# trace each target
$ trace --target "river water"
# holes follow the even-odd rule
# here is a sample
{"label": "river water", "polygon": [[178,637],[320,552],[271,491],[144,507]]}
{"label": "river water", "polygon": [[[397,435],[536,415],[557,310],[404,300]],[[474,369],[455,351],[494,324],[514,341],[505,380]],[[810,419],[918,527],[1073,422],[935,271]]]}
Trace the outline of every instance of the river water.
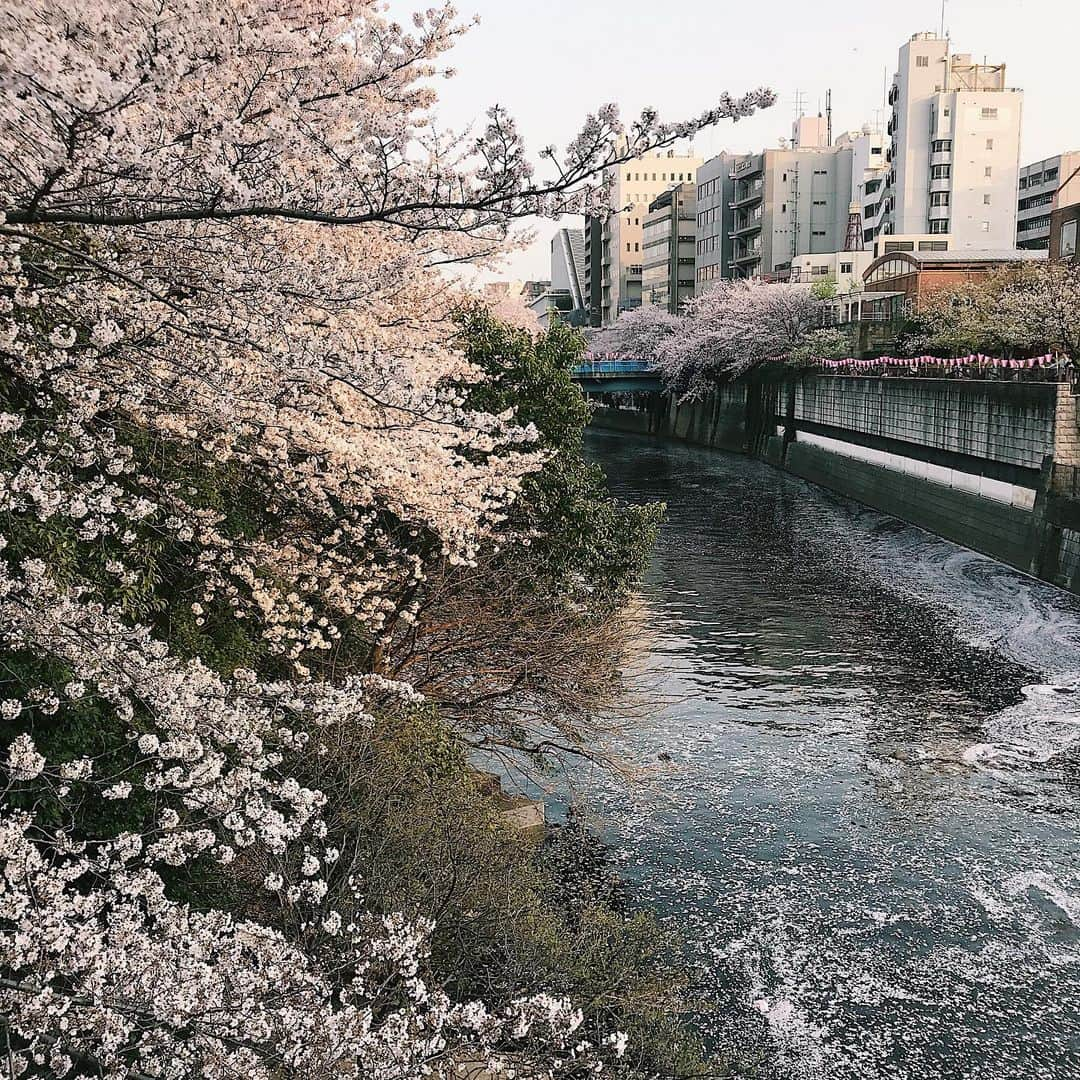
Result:
{"label": "river water", "polygon": [[746,458],[641,438],[595,431],[588,452],[606,469],[614,493],[633,502],[663,500],[669,509],[644,587],[641,619],[645,656],[633,673],[657,705],[627,722],[616,746],[635,778],[582,769],[576,783],[615,850],[634,902],[657,911],[685,940],[705,1000],[722,1006],[706,1024],[722,1044],[764,1029],[774,1052],[772,1076],[832,1080],[1066,1080],[1080,1075],[1080,601],[988,560]]}

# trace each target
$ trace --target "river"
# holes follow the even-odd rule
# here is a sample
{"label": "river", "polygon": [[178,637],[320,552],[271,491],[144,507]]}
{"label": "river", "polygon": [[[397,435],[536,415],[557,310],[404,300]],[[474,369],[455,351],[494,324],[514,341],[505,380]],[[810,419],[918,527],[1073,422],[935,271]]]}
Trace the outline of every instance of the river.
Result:
{"label": "river", "polygon": [[1080,600],[750,459],[622,434],[591,432],[588,453],[606,469],[613,492],[629,501],[666,501],[668,513],[645,583],[641,618],[646,657],[632,674],[657,703],[649,715],[628,721],[615,749],[638,774],[631,782],[584,766],[575,781],[616,853],[634,903],[651,908],[685,940],[705,997],[724,1006],[709,1025],[719,1041],[738,1039],[738,1016],[767,1030],[779,1062],[773,1075],[811,1080],[1064,1080],[1080,1076],[1080,634]]}

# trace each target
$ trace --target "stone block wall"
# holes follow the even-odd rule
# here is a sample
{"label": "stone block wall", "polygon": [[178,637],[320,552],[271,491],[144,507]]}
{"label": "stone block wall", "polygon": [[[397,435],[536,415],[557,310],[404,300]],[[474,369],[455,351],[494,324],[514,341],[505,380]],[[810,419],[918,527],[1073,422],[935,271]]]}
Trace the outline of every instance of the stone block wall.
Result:
{"label": "stone block wall", "polygon": [[795,385],[795,422],[805,421],[837,429],[1036,470],[1054,449],[1055,414],[1057,384],[935,379],[828,376],[810,376]]}

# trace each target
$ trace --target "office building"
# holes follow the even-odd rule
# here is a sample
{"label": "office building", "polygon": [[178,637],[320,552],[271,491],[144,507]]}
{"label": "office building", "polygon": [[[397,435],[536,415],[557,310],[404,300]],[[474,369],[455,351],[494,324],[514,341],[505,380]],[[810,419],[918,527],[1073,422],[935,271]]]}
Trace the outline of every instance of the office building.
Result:
{"label": "office building", "polygon": [[696,210],[696,185],[691,181],[667,190],[650,203],[643,227],[642,306],[661,306],[674,314],[680,311],[684,303],[694,295],[695,280]]}
{"label": "office building", "polygon": [[732,175],[733,156],[722,153],[706,161],[697,171],[695,275],[697,294],[705,291],[713,282],[730,276],[732,197],[734,186]]}
{"label": "office building", "polygon": [[1052,211],[1055,207],[1080,201],[1080,151],[1072,151],[1024,166],[1019,172],[1016,246],[1023,249],[1046,250],[1050,245]]}
{"label": "office building", "polygon": [[608,170],[606,176],[613,188],[612,213],[604,220],[589,218],[586,225],[585,290],[590,302],[591,325],[611,325],[621,312],[640,306],[642,293],[643,223],[650,203],[669,188],[693,181],[702,160],[691,153],[681,154],[669,150],[662,153],[647,155]]}

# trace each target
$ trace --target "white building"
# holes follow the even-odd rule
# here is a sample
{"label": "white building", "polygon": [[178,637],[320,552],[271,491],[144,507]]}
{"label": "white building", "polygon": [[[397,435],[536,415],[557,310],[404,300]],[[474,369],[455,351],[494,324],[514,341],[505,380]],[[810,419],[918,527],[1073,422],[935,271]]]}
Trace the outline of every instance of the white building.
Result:
{"label": "white building", "polygon": [[694,181],[703,159],[690,153],[682,154],[669,150],[662,153],[641,157],[609,171],[613,189],[612,215],[603,222],[587,221],[585,237],[585,291],[590,300],[594,325],[611,325],[622,311],[640,306],[642,294],[643,222],[654,199],[672,187]]}
{"label": "white building", "polygon": [[861,244],[867,246],[871,244],[880,227],[885,205],[884,193],[889,170],[886,161],[886,139],[883,131],[873,129],[868,123],[861,130],[843,133],[836,138],[834,145],[840,148],[850,148],[852,155],[851,204],[858,204],[861,226]]}
{"label": "white building", "polygon": [[949,40],[932,33],[919,33],[900,48],[898,69],[889,94],[892,116],[887,130],[891,138],[884,210],[878,233],[951,234],[953,248],[1012,249],[1016,238],[1016,208],[1023,93],[1006,87],[1004,64],[975,64],[968,54],[949,54]]}
{"label": "white building", "polygon": [[875,257],[871,250],[857,250],[814,254],[804,254],[795,257],[792,261],[789,281],[795,284],[814,285],[827,282],[833,285],[837,294],[846,294],[861,288],[863,274]]}

